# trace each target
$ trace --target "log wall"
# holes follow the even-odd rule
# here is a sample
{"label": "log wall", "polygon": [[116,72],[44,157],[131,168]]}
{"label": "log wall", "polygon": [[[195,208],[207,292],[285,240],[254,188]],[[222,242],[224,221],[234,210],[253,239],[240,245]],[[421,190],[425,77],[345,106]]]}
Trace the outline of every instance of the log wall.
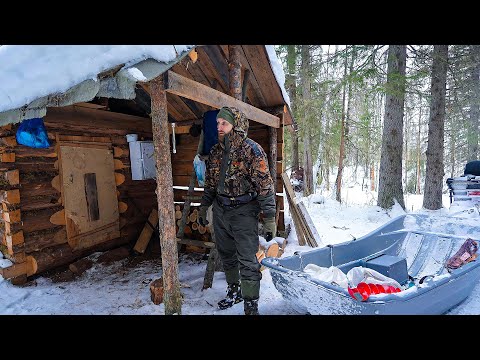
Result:
{"label": "log wall", "polygon": [[[49,108],[43,120],[52,145],[47,149],[36,149],[17,144],[15,140],[15,134],[19,124],[5,126],[0,129],[1,148],[0,183],[2,206],[2,217],[0,221],[0,240],[6,257],[16,264],[25,263],[17,268],[26,272],[15,277],[25,280],[29,276],[59,266],[67,264],[100,249],[104,250],[135,241],[140,233],[152,208],[157,206],[155,190],[156,185],[155,180],[131,181],[129,150],[125,135],[129,133],[138,133],[140,138],[151,139],[151,121],[147,118],[143,118],[76,106],[69,106],[62,108]],[[59,174],[55,140],[57,134],[63,135],[89,137],[108,137],[113,145],[116,184],[119,204],[121,237],[82,251],[73,251],[68,244],[61,201]]]}
{"label": "log wall", "polygon": [[[24,283],[28,276],[59,266],[68,264],[95,251],[104,250],[128,243],[134,244],[141,232],[152,209],[157,207],[156,186],[155,180],[132,181],[131,176],[129,150],[125,135],[131,133],[138,133],[139,139],[152,140],[151,119],[77,106],[68,106],[61,108],[49,108],[43,120],[52,145],[47,149],[36,149],[17,144],[15,134],[19,124],[9,125],[0,128],[0,199],[1,203],[0,232],[0,250],[15,264],[7,270],[1,270],[4,277],[11,278],[14,283]],[[67,241],[65,225],[62,221],[63,209],[61,199],[56,141],[57,135],[109,138],[113,146],[117,193],[119,204],[121,237],[81,251],[72,251]],[[176,153],[172,155],[173,186],[188,186],[193,169],[193,161],[198,145],[199,137],[192,137],[188,132],[188,127],[176,126]],[[253,122],[248,136],[261,145],[268,155],[269,149],[268,127]],[[277,174],[276,189],[277,193],[284,193],[280,175],[283,171],[283,127],[277,130]],[[278,231],[285,230],[283,212],[284,204],[282,195],[276,197],[279,212]],[[209,233],[190,228],[192,238],[208,242]],[[174,202],[183,203],[187,190],[174,189]],[[193,196],[201,197],[203,191],[196,191]],[[196,211],[194,205],[190,211]]]}

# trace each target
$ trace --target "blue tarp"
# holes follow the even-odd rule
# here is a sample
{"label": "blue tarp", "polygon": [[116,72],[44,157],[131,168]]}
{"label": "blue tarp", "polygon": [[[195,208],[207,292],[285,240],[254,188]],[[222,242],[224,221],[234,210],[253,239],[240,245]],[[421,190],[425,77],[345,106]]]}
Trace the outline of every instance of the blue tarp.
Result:
{"label": "blue tarp", "polygon": [[48,148],[50,145],[45,127],[42,118],[33,118],[31,119],[27,119],[22,121],[16,133],[16,137],[17,143],[34,148]]}

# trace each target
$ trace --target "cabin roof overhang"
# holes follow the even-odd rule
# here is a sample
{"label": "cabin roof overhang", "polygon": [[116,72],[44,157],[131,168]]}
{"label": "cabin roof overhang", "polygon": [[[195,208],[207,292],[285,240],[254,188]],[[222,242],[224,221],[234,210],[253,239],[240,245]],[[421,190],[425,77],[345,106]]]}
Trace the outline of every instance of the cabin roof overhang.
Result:
{"label": "cabin roof overhang", "polygon": [[[132,100],[136,102],[142,102],[145,116],[149,116],[149,101],[150,95],[145,84],[162,74],[168,72],[177,74],[183,79],[187,79],[205,86],[224,94],[228,94],[228,62],[229,58],[228,45],[206,45],[195,46],[181,53],[170,62],[162,62],[149,58],[133,64],[119,64],[98,74],[95,79],[90,78],[79,83],[60,93],[54,93],[39,97],[20,107],[8,109],[0,113],[0,126],[12,123],[16,123],[26,119],[45,116],[48,107],[61,107],[81,103],[89,102],[97,98]],[[245,85],[245,93],[244,110],[250,106],[273,115],[283,114],[282,118],[284,126],[295,125],[290,109],[288,97],[278,82],[266,49],[265,45],[241,45],[242,78],[249,80]],[[176,122],[201,119],[204,112],[218,108],[221,104],[200,103],[191,98],[186,98],[182,94],[169,91],[168,96],[169,121]],[[194,51],[197,58],[189,56]],[[269,122],[259,121],[263,123],[272,126]]]}

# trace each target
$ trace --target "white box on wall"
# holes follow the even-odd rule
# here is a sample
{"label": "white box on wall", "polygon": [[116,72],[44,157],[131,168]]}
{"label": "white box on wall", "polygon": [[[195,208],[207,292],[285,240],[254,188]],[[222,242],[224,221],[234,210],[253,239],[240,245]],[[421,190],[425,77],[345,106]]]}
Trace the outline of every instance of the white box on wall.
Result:
{"label": "white box on wall", "polygon": [[131,166],[132,180],[138,180],[155,179],[156,175],[153,141],[136,141],[137,137],[136,134],[127,134],[127,140],[129,143]]}

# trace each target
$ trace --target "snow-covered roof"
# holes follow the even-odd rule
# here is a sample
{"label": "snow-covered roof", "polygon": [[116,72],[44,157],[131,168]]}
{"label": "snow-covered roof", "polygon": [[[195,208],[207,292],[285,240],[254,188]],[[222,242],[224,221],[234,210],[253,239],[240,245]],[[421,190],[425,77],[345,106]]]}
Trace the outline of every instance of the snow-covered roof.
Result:
{"label": "snow-covered roof", "polygon": [[[42,117],[46,114],[46,106],[64,106],[79,102],[90,101],[96,96],[112,97],[124,99],[135,99],[135,85],[137,80],[148,81],[154,78],[172,66],[190,51],[195,45],[5,45],[0,47],[0,125],[18,122],[25,118]],[[99,74],[119,66],[121,67],[114,77],[99,78]]]}
{"label": "snow-covered roof", "polygon": [[[196,45],[5,45],[0,47],[0,125],[19,122],[27,118],[46,116],[46,107],[62,106],[91,101],[95,96],[123,99],[135,99],[136,81],[149,81],[167,70],[178,62],[193,49]],[[271,67],[281,91],[285,103],[290,106],[290,100],[284,87],[285,77],[282,65],[276,55],[273,44],[265,47]]]}

